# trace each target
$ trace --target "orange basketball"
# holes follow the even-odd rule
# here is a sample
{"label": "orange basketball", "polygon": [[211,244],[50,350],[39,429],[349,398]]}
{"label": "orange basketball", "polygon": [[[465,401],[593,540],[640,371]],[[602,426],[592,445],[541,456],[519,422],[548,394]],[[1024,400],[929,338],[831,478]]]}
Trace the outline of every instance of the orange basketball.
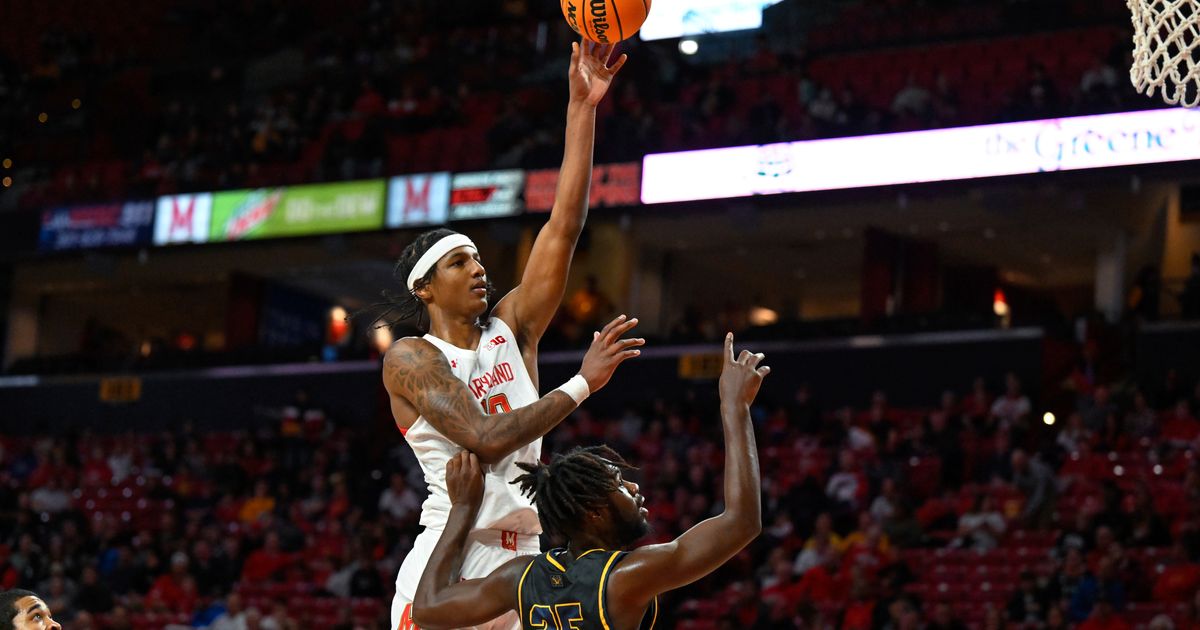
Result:
{"label": "orange basketball", "polygon": [[632,36],[640,29],[646,18],[651,6],[651,0],[560,0],[562,12],[571,28],[587,39],[602,44],[616,43]]}

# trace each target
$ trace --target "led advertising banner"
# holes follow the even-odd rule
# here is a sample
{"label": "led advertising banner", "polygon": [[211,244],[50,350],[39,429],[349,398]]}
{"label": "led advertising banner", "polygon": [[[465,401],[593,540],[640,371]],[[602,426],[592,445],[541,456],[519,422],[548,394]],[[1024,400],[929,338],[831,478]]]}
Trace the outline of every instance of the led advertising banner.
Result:
{"label": "led advertising banner", "polygon": [[390,228],[417,226],[444,225],[448,219],[450,204],[451,177],[449,173],[438,173],[401,176],[390,178],[388,186],[388,200],[386,226]]}
{"label": "led advertising banner", "polygon": [[477,219],[515,215],[521,210],[520,196],[525,177],[523,170],[505,170],[455,174],[452,179],[450,219],[454,220]]}
{"label": "led advertising banner", "polygon": [[200,193],[196,194],[166,196],[158,198],[156,210],[153,241],[155,245],[191,243],[203,243],[208,241],[213,199],[213,193]]}
{"label": "led advertising banner", "polygon": [[150,244],[154,219],[154,203],[149,201],[79,206],[43,211],[39,240],[39,251],[59,251],[76,249],[123,246],[136,246]]}
{"label": "led advertising banner", "polygon": [[1200,159],[1200,111],[1178,108],[959,128],[648,155],[643,159],[642,200],[646,204],[916,183],[1193,160]]}
{"label": "led advertising banner", "polygon": [[[593,170],[589,199],[589,208],[626,206],[638,204],[640,199],[640,164],[636,163],[597,165]],[[552,208],[555,195],[559,171],[555,169],[529,171],[526,178],[524,195],[526,210],[532,212],[549,212]]]}
{"label": "led advertising banner", "polygon": [[366,181],[220,192],[213,195],[210,241],[243,240],[381,229],[383,225],[386,180]]}
{"label": "led advertising banner", "polygon": [[673,38],[710,33],[725,32],[761,28],[763,21],[762,10],[782,0],[654,0],[645,22],[639,32],[644,41]]}

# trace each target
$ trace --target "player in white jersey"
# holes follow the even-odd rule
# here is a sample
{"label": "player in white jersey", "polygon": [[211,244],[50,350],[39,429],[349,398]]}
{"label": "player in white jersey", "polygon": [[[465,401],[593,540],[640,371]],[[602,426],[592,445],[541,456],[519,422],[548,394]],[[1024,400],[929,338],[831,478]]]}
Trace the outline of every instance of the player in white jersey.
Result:
{"label": "player in white jersey", "polygon": [[[384,356],[384,376],[395,421],[418,457],[431,492],[422,508],[421,523],[424,527],[398,573],[391,615],[392,630],[413,629],[410,614],[412,599],[426,563],[446,521],[450,506],[444,479],[446,461],[463,449],[472,450],[486,467],[485,497],[471,534],[462,569],[465,577],[481,577],[519,554],[538,553],[540,527],[535,508],[509,483],[522,473],[516,462],[534,463],[540,458],[541,437],[568,415],[589,394],[606,384],[619,363],[638,354],[642,339],[621,339],[638,321],[621,316],[596,333],[578,375],[544,397],[538,398],[537,345],[562,300],[573,251],[586,219],[591,174],[596,108],[626,58],[624,54],[609,66],[612,47],[586,43],[574,44],[568,73],[570,89],[565,149],[553,210],[534,243],[520,283],[487,316],[491,288],[475,245],[465,236],[444,228],[422,234],[402,252],[395,274],[407,289],[396,305],[402,317],[428,315],[428,335],[397,340]],[[515,613],[509,613],[484,626],[491,629],[520,628]]]}

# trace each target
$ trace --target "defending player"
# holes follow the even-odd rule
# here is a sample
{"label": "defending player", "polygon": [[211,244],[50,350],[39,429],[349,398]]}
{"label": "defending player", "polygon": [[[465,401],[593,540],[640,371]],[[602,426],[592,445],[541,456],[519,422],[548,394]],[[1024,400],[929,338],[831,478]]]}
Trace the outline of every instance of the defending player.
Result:
{"label": "defending player", "polygon": [[567,547],[509,561],[485,578],[459,581],[459,564],[482,492],[479,465],[475,455],[464,452],[448,462],[446,477],[453,506],[444,531],[423,574],[413,607],[413,618],[423,630],[434,630],[469,625],[515,608],[526,630],[554,628],[560,630],[627,630],[653,626],[657,613],[657,595],[690,583],[712,572],[756,537],[761,529],[759,468],[749,408],[769,368],[758,365],[764,356],[744,351],[734,359],[731,333],[725,340],[725,362],[719,385],[725,442],[725,511],[696,525],[672,542],[623,551],[648,532],[647,513],[637,484],[622,479],[625,461],[606,447],[578,448],[546,464],[521,465],[528,472],[519,479],[522,488],[534,495],[545,528],[567,539]]}
{"label": "defending player", "polygon": [[52,629],[61,630],[61,625],[52,618],[51,612],[45,602],[33,592],[19,589],[11,589],[0,594],[0,630],[45,630]]}
{"label": "defending player", "polygon": [[[538,552],[540,527],[535,508],[509,483],[521,472],[516,463],[539,461],[542,436],[568,415],[588,395],[606,384],[618,364],[638,354],[642,339],[621,339],[638,321],[619,316],[595,336],[578,375],[539,400],[537,370],[537,345],[562,299],[573,252],[585,221],[592,165],[595,110],[626,58],[624,54],[609,67],[612,46],[573,44],[569,73],[570,95],[564,156],[553,211],[536,239],[519,286],[502,299],[486,319],[491,288],[475,245],[465,236],[444,228],[425,233],[405,249],[397,265],[397,274],[408,290],[397,305],[403,315],[428,314],[429,335],[398,340],[385,354],[383,374],[395,421],[417,456],[431,490],[419,520],[424,527],[398,573],[391,615],[392,629],[412,628],[409,612],[419,578],[450,510],[444,478],[446,461],[465,448],[477,454],[485,469],[484,496],[472,528],[462,574],[479,578],[518,554]],[[517,627],[515,613],[489,624],[492,629]]]}

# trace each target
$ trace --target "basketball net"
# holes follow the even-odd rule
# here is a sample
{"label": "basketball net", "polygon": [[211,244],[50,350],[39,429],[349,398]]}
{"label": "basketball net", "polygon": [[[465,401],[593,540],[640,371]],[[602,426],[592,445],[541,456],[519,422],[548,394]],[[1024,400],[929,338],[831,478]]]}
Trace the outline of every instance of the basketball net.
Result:
{"label": "basketball net", "polygon": [[1160,89],[1161,98],[1167,103],[1191,108],[1200,105],[1200,12],[1200,0],[1126,0],[1132,12],[1132,24],[1134,28],[1134,42],[1133,61],[1130,73],[1132,83],[1137,91],[1152,97],[1156,89]]}

